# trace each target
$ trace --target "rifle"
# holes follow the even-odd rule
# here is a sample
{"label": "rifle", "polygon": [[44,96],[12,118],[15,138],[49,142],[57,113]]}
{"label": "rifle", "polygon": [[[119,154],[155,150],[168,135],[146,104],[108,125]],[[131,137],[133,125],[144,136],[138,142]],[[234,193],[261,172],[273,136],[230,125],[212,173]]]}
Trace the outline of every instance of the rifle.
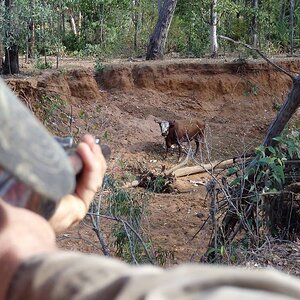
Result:
{"label": "rifle", "polygon": [[[52,216],[59,202],[62,197],[73,192],[75,188],[77,175],[81,172],[83,165],[81,158],[76,152],[76,144],[72,137],[61,138],[52,136],[43,125],[27,108],[6,85],[3,80],[0,80],[0,197],[5,201],[12,205],[29,209],[48,219]],[[101,144],[99,138],[95,141],[100,145],[103,154],[107,160],[111,153],[109,146]]]}

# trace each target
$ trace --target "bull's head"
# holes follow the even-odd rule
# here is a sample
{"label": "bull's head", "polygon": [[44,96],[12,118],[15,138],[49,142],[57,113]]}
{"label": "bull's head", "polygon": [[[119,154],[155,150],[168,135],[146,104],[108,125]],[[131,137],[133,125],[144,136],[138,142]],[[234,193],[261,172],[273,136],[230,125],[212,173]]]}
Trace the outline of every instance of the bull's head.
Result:
{"label": "bull's head", "polygon": [[169,133],[169,130],[170,126],[174,125],[173,124],[173,122],[165,121],[155,121],[159,124],[161,131],[162,136],[166,137]]}

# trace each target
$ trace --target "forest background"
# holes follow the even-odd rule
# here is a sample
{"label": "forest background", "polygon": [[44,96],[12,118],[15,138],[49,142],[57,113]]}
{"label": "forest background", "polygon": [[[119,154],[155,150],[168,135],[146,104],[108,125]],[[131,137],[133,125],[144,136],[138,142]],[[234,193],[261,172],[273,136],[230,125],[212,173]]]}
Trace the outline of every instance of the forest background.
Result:
{"label": "forest background", "polygon": [[[206,0],[202,1],[192,0],[185,1],[169,0],[98,0],[94,1],[88,0],[49,1],[41,0],[7,0],[1,1],[0,12],[0,29],[4,55],[3,73],[19,73],[18,58],[19,53],[27,58],[34,58],[41,67],[49,67],[46,56],[55,54],[58,58],[63,55],[71,55],[79,57],[95,57],[99,65],[103,60],[111,58],[144,57],[151,59],[163,58],[164,53],[174,53],[182,57],[202,57],[206,55],[214,57],[234,52],[235,47],[217,36],[227,36],[231,38],[258,48],[268,55],[287,53],[294,55],[299,45],[300,21],[299,0],[218,0]],[[240,49],[239,54],[244,51],[248,57],[251,53]],[[41,62],[40,57],[45,57]]]}

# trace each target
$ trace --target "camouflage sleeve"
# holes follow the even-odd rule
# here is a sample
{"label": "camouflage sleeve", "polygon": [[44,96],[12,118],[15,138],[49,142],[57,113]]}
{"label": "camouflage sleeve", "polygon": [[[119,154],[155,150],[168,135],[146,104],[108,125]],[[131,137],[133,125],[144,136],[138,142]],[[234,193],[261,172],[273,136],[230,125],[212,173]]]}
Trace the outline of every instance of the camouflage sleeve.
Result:
{"label": "camouflage sleeve", "polygon": [[183,265],[167,270],[151,266],[130,266],[115,259],[67,252],[58,252],[56,253],[37,256],[25,262],[16,273],[9,290],[7,299],[55,300],[64,299],[120,299],[133,300],[138,299],[159,300],[170,299],[174,300],[179,299],[197,299],[214,300],[225,299],[238,300],[245,299],[249,300],[253,299],[276,300],[300,299],[300,281],[296,278],[284,274],[274,270],[250,270],[238,268],[191,264]]}

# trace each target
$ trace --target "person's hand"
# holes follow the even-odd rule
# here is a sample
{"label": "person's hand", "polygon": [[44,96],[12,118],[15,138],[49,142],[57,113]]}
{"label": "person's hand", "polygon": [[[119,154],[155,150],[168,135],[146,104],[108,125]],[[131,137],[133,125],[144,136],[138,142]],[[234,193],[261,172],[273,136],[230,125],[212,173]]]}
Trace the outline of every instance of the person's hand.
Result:
{"label": "person's hand", "polygon": [[99,146],[95,143],[95,139],[90,135],[85,135],[82,140],[78,145],[77,152],[81,157],[83,161],[83,169],[76,186],[74,194],[63,197],[60,202],[56,211],[49,221],[51,225],[56,232],[60,232],[81,221],[88,211],[90,204],[99,188],[101,187],[104,175],[107,167],[106,162]]}
{"label": "person's hand", "polygon": [[49,223],[42,217],[35,213],[23,208],[17,208],[10,205],[5,202],[0,197],[0,266],[0,278],[1,282],[0,287],[0,300],[5,298],[6,291],[15,272],[22,262],[34,255],[57,250],[55,242],[55,235]]}

